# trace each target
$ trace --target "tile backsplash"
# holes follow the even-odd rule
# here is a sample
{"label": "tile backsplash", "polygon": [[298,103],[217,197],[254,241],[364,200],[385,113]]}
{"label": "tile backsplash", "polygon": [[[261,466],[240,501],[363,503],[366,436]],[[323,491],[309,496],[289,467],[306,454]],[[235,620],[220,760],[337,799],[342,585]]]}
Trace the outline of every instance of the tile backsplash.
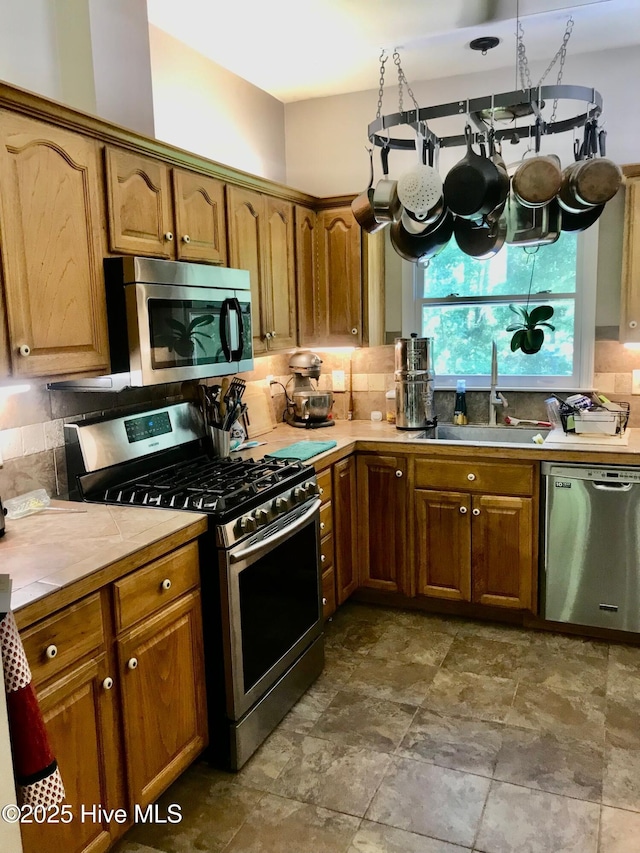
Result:
{"label": "tile backsplash", "polygon": [[[186,383],[128,390],[115,394],[87,392],[49,392],[44,384],[33,385],[29,392],[0,399],[0,452],[5,463],[0,469],[0,497],[8,498],[36,488],[45,488],[50,495],[63,494],[67,491],[63,430],[64,420],[102,413],[125,411],[134,406],[172,402],[194,398],[195,383]],[[346,352],[316,350],[323,360],[322,373],[318,385],[321,390],[333,390],[333,371],[344,372],[345,391],[334,391],[334,417],[347,420],[350,407],[354,419],[370,419],[372,411],[386,412],[385,392],[394,388],[394,345],[387,345]],[[626,400],[631,403],[630,427],[640,427],[640,404],[636,406],[631,395],[632,370],[640,368],[640,352],[628,350],[615,341],[595,341],[594,388],[616,400]],[[279,383],[271,386],[272,399],[276,420],[281,420],[285,405],[283,385],[292,390],[292,377],[288,367],[288,353],[255,358],[255,369],[241,375],[249,382],[265,387],[269,376]],[[548,395],[540,392],[509,392],[509,414],[521,418],[546,419],[544,400]],[[469,420],[476,423],[488,422],[487,392],[468,391],[467,396]],[[436,409],[440,422],[452,421],[454,396],[453,391],[437,391]],[[219,380],[210,379],[209,385]]]}

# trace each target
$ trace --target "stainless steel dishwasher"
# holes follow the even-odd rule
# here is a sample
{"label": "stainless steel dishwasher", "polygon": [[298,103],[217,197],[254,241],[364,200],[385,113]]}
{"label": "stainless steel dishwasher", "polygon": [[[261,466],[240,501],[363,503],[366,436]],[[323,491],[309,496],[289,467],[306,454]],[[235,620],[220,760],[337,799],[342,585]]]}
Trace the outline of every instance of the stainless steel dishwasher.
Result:
{"label": "stainless steel dishwasher", "polygon": [[549,620],[574,624],[640,632],[640,469],[613,467],[543,463],[543,536],[541,585],[542,615]]}

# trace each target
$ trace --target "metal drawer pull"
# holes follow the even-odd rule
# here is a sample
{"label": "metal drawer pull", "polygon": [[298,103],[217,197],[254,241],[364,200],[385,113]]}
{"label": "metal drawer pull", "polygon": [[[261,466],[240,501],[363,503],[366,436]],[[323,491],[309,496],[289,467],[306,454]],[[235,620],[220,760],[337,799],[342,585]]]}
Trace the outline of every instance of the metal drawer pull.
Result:
{"label": "metal drawer pull", "polygon": [[110,677],[106,677],[103,681],[102,683],[102,687],[106,690],[111,690],[113,686],[114,683],[112,678]]}
{"label": "metal drawer pull", "polygon": [[473,481],[476,479],[476,475],[472,473],[467,474],[467,478],[469,481]]}
{"label": "metal drawer pull", "polygon": [[167,578],[162,581],[161,586],[162,590],[166,590],[165,591],[170,589],[172,585],[172,581],[168,578]]}
{"label": "metal drawer pull", "polygon": [[467,507],[465,506],[460,506],[459,508],[459,512],[462,514],[466,514],[467,512]]}
{"label": "metal drawer pull", "polygon": [[472,510],[472,514],[475,516],[479,516],[481,511],[477,508],[475,508]]}
{"label": "metal drawer pull", "polygon": [[48,659],[52,659],[56,657],[58,653],[57,645],[51,644],[46,649],[45,654]]}
{"label": "metal drawer pull", "polygon": [[398,478],[400,478],[403,476],[403,472],[400,470],[396,470],[395,472],[395,476]]}
{"label": "metal drawer pull", "polygon": [[172,232],[169,231],[164,234],[164,236],[165,240],[169,242],[173,241],[173,238],[174,236]]}
{"label": "metal drawer pull", "polygon": [[138,664],[137,658],[133,657],[132,656],[127,663],[127,668],[130,670],[134,670],[137,668]]}

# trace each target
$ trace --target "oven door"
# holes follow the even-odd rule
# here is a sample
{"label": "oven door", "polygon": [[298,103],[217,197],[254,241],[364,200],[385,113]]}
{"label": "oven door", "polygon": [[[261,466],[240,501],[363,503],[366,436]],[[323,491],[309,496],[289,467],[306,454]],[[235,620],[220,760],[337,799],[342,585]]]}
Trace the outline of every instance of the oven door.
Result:
{"label": "oven door", "polygon": [[154,384],[223,375],[249,369],[253,366],[251,343],[252,338],[250,293],[221,288],[208,288],[138,282],[125,286],[125,298],[131,384],[144,386]]}
{"label": "oven door", "polygon": [[256,703],[322,632],[319,512],[320,500],[316,499],[294,509],[284,517],[229,551],[221,553],[221,589],[226,691],[226,708],[229,719],[237,721]]}

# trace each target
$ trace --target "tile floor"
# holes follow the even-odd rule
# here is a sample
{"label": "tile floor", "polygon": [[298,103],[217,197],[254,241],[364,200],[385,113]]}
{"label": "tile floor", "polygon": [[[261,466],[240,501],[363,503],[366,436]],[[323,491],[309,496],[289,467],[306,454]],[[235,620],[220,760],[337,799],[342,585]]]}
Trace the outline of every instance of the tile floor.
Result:
{"label": "tile floor", "polygon": [[326,627],[326,670],[239,774],[224,773],[198,761],[161,799],[161,805],[180,803],[184,817],[179,825],[135,826],[117,848],[117,853],[396,853],[638,853],[640,849],[640,648],[411,612],[346,603]]}

